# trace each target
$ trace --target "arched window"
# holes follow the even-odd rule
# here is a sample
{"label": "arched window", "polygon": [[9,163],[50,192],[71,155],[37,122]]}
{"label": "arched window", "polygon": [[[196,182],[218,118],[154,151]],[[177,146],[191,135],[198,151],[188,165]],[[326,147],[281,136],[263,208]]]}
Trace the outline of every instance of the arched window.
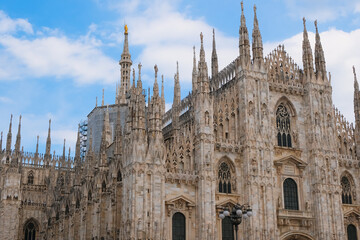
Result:
{"label": "arched window", "polygon": [[223,162],[222,162],[219,167],[218,174],[219,188],[219,192],[222,193],[231,193],[231,182],[230,184],[231,176],[230,169],[227,163]]}
{"label": "arched window", "polygon": [[102,183],[102,192],[106,192],[106,186],[105,179]]}
{"label": "arched window", "polygon": [[28,182],[28,184],[31,185],[34,183],[34,179],[33,172],[31,171],[28,176],[28,180],[27,178]]}
{"label": "arched window", "polygon": [[178,212],[174,214],[172,218],[172,240],[185,240],[186,238],[186,222],[185,217],[182,213]]}
{"label": "arched window", "polygon": [[77,209],[80,208],[80,200],[78,198],[76,201],[76,207]]}
{"label": "arched window", "polygon": [[120,170],[118,170],[117,177],[117,181],[120,182],[122,181],[122,175]]}
{"label": "arched window", "polygon": [[25,235],[24,239],[27,240],[35,240],[36,238],[36,226],[34,222],[32,221],[30,221],[26,223],[24,230],[25,230],[24,235]]}
{"label": "arched window", "polygon": [[292,179],[291,178],[287,178],[284,182],[283,185],[284,201],[284,205],[285,209],[294,210],[299,210],[298,201],[298,197],[297,186],[296,182]]}
{"label": "arched window", "polygon": [[359,239],[357,237],[357,230],[355,226],[351,224],[347,226],[347,239],[350,240],[355,240]]}
{"label": "arched window", "polygon": [[344,177],[341,178],[342,194],[342,203],[345,204],[352,204],[352,195],[351,186],[350,182],[348,178],[344,176]]}
{"label": "arched window", "polygon": [[282,104],[280,104],[277,109],[276,114],[276,120],[277,134],[278,146],[287,147],[292,147],[291,135],[290,120],[290,116],[288,111],[286,107]]}
{"label": "arched window", "polygon": [[225,217],[222,221],[222,240],[234,240],[234,233],[233,226],[229,217]]}

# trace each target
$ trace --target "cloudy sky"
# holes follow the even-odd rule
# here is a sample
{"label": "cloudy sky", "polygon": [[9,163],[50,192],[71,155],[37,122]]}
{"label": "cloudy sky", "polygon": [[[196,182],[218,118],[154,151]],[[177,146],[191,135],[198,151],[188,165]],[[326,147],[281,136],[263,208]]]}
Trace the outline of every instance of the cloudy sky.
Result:
{"label": "cloudy sky", "polygon": [[[40,151],[44,152],[48,124],[48,120],[52,118],[52,148],[58,153],[62,152],[63,139],[67,138],[67,145],[74,149],[76,138],[77,125],[94,108],[96,96],[101,103],[102,88],[105,88],[105,104],[115,103],[115,85],[120,79],[118,62],[123,48],[123,31],[124,23],[128,24],[129,31],[130,50],[135,67],[140,61],[143,66],[143,87],[152,86],[154,77],[153,68],[154,64],[158,65],[159,73],[165,75],[166,103],[171,106],[173,95],[173,77],[176,70],[176,61],[179,61],[182,98],[191,90],[192,47],[195,46],[198,54],[199,44],[199,33],[203,31],[207,58],[210,65],[212,29],[216,31],[217,50],[220,68],[224,67],[238,56],[238,31],[240,20],[240,4],[238,0],[225,0],[221,2],[213,0],[126,0],[59,0],[55,1],[41,0],[13,0],[0,2],[0,129],[6,138],[10,116],[14,114],[13,137],[15,139],[19,115],[23,115],[22,128],[22,141],[25,151],[34,151],[36,143],[36,136],[40,135]],[[284,44],[287,51],[301,67],[302,21],[304,15],[307,20],[307,26],[314,50],[314,20],[317,18],[327,64],[327,70],[332,73],[333,97],[334,103],[350,122],[354,122],[353,113],[353,76],[351,68],[354,64],[360,77],[360,3],[355,0],[336,1],[332,0],[305,0],[245,0],[244,5],[248,29],[251,34],[253,21],[253,5],[257,4],[257,13],[264,44],[264,54],[266,55],[279,44]]]}

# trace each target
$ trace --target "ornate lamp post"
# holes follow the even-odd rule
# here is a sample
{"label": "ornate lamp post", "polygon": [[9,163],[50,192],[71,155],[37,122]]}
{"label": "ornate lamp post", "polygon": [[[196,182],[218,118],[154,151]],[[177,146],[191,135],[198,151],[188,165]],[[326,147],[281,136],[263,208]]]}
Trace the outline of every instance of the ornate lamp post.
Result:
{"label": "ornate lamp post", "polygon": [[222,219],[226,218],[224,217],[229,217],[233,226],[233,230],[235,227],[236,236],[236,240],[238,240],[238,236],[237,234],[238,230],[238,226],[242,221],[242,219],[246,219],[252,216],[252,210],[249,205],[245,204],[244,205],[236,204],[232,209],[228,208],[223,208],[223,211],[220,212],[219,217]]}

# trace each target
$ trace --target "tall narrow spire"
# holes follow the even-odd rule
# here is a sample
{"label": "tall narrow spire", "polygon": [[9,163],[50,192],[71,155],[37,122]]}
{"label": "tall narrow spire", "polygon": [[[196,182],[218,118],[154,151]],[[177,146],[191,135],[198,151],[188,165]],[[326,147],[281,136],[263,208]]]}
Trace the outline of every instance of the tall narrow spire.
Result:
{"label": "tall narrow spire", "polygon": [[213,38],[212,55],[212,60],[211,64],[213,65],[211,65],[212,71],[212,77],[213,77],[218,74],[218,59],[216,51],[215,33],[215,29],[213,29]]}
{"label": "tall narrow spire", "polygon": [[355,67],[353,66],[354,81],[354,89],[357,91],[359,91],[359,87],[357,79]]}
{"label": "tall narrow spire", "polygon": [[133,69],[133,77],[132,88],[134,88],[134,90],[136,86],[135,83],[135,70],[133,67],[132,71]]}
{"label": "tall narrow spire", "polygon": [[315,62],[316,76],[319,78],[325,79],[327,75],[326,72],[326,65],[325,60],[324,53],[321,42],[320,37],[318,30],[317,21],[315,21],[316,34],[315,53]]}
{"label": "tall narrow spire", "polygon": [[239,52],[240,56],[241,64],[247,65],[250,61],[250,48],[248,32],[246,25],[246,20],[244,15],[244,11],[243,0],[241,3],[241,24],[239,30]]}
{"label": "tall narrow spire", "polygon": [[197,88],[197,72],[196,55],[195,46],[193,46],[193,63],[192,80],[192,92],[195,93]]}
{"label": "tall narrow spire", "polygon": [[207,93],[210,91],[209,86],[208,71],[207,64],[205,60],[205,53],[203,45],[203,35],[201,32],[200,37],[201,42],[200,55],[200,59],[198,63],[198,73],[197,84],[197,91],[201,93]]}
{"label": "tall narrow spire", "polygon": [[158,84],[157,79],[158,68],[156,64],[154,67],[155,75],[155,79],[153,89],[153,95],[154,97],[158,97],[159,95],[159,88]]}
{"label": "tall narrow spire", "polygon": [[21,138],[21,117],[22,119],[21,114],[19,118],[18,132],[16,138],[15,148],[15,152],[18,153],[20,152]]}
{"label": "tall narrow spire", "polygon": [[142,91],[142,87],[141,72],[141,68],[142,66],[140,62],[138,65],[138,75],[137,88],[141,90],[139,91]]}
{"label": "tall narrow spire", "polygon": [[121,120],[120,109],[118,106],[117,113],[116,127],[115,134],[115,147],[114,154],[116,155],[120,155],[122,152],[122,133]]}
{"label": "tall narrow spire", "polygon": [[8,155],[11,151],[11,147],[12,135],[12,121],[13,115],[11,114],[10,122],[9,126],[9,130],[7,135],[6,150],[6,151]]}
{"label": "tall narrow spire", "polygon": [[62,161],[65,161],[65,157],[66,147],[66,139],[64,139],[63,146],[63,150]]}
{"label": "tall narrow spire", "polygon": [[179,66],[177,61],[177,71],[174,77],[174,93],[173,106],[178,106],[180,104],[181,100],[180,82],[179,79]]}
{"label": "tall narrow spire", "polygon": [[48,134],[46,144],[45,155],[48,157],[50,157],[51,145],[51,118],[49,121]]}
{"label": "tall narrow spire", "polygon": [[[131,67],[132,63],[131,56],[129,51],[128,36],[128,28],[126,24],[124,27],[124,45],[123,52],[121,55],[121,61],[120,59],[119,64],[121,67],[121,88],[124,92],[119,92],[123,95],[127,93],[130,88],[130,81]],[[121,97],[124,99],[125,95]]]}
{"label": "tall narrow spire", "polygon": [[79,166],[81,162],[80,151],[80,123],[78,126],[77,138],[75,152],[75,159],[74,159],[76,166]]}
{"label": "tall narrow spire", "polygon": [[313,57],[310,43],[308,37],[308,35],[306,27],[306,20],[304,17],[303,20],[304,29],[303,36],[303,42],[302,46],[303,50],[303,66],[305,75],[310,78],[312,77],[314,72],[313,63]]}
{"label": "tall narrow spire", "polygon": [[37,137],[37,141],[36,148],[35,157],[37,158],[39,154],[39,134]]}
{"label": "tall narrow spire", "polygon": [[261,34],[259,29],[258,18],[257,20],[256,9],[256,5],[254,5],[254,25],[252,35],[252,44],[253,58],[253,62],[255,63],[259,63],[263,62],[263,46]]}

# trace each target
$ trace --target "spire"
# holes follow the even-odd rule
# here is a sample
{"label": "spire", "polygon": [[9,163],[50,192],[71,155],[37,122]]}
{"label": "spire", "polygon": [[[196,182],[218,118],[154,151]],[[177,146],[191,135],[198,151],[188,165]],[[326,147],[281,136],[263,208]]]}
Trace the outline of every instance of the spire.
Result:
{"label": "spire", "polygon": [[[125,91],[120,93],[123,94],[123,95],[127,93],[130,88],[130,79],[131,67],[132,63],[131,56],[129,51],[128,36],[128,28],[126,24],[124,27],[124,45],[123,52],[121,55],[121,61],[120,59],[119,64],[121,67],[121,88]],[[126,96],[123,96],[123,100],[124,98]]]}
{"label": "spire", "polygon": [[211,64],[212,70],[212,77],[213,77],[218,74],[218,59],[216,51],[215,33],[215,32],[214,28],[213,31],[213,40],[212,57],[212,66]]}
{"label": "spire", "polygon": [[79,166],[80,164],[81,159],[80,154],[80,123],[78,126],[77,138],[75,152],[75,160],[74,158],[76,166]]}
{"label": "spire", "polygon": [[157,81],[157,77],[158,69],[157,65],[154,66],[155,74],[155,79],[153,89],[153,97],[155,97],[159,96],[159,87]]}
{"label": "spire", "polygon": [[151,100],[150,93],[150,87],[148,87],[148,106],[150,106],[150,100],[151,102],[150,98]]}
{"label": "spire", "polygon": [[139,68],[138,73],[138,75],[137,88],[141,90],[139,91],[142,91],[142,87],[141,74],[141,68],[142,66],[140,62],[138,65],[138,70]]}
{"label": "spire", "polygon": [[64,162],[65,158],[66,146],[66,139],[64,139],[63,146],[63,152],[62,159]]}
{"label": "spire", "polygon": [[11,114],[10,122],[9,126],[9,130],[7,136],[6,151],[9,154],[11,152],[11,148],[12,134],[12,121],[13,115]]}
{"label": "spire", "polygon": [[203,35],[201,32],[200,36],[201,42],[200,55],[200,59],[198,63],[198,68],[197,87],[197,91],[203,93],[208,93],[210,89],[209,88],[208,71],[207,64],[205,60],[205,53],[203,45]]}
{"label": "spire", "polygon": [[354,89],[356,92],[356,94],[359,90],[359,87],[356,74],[355,67],[353,66],[354,81]]}
{"label": "spire", "polygon": [[136,85],[135,87],[135,70],[133,67],[133,79],[132,86],[135,90]]}
{"label": "spire", "polygon": [[21,138],[21,120],[22,116],[20,115],[19,119],[18,132],[16,138],[15,148],[15,152],[18,153],[20,152]]}
{"label": "spire", "polygon": [[197,88],[197,70],[196,59],[196,55],[195,46],[193,46],[193,62],[192,79],[192,92],[195,93]]}
{"label": "spire", "polygon": [[37,141],[36,148],[35,157],[37,158],[39,154],[39,149],[38,151],[39,147],[39,135],[37,135]]}
{"label": "spire", "polygon": [[252,44],[253,58],[253,62],[255,63],[259,63],[263,62],[263,46],[261,34],[259,29],[258,18],[257,20],[256,9],[256,5],[254,5],[254,25],[252,35]]}
{"label": "spire", "polygon": [[51,129],[51,120],[50,118],[49,123],[48,134],[46,144],[45,155],[49,157],[50,157],[51,145],[51,135],[50,137]]}
{"label": "spire", "polygon": [[250,61],[250,46],[249,42],[248,31],[246,25],[246,20],[244,14],[244,10],[243,1],[241,1],[241,24],[239,30],[239,52],[242,65],[243,64],[247,65]]}
{"label": "spire", "polygon": [[303,18],[304,29],[303,36],[303,42],[302,46],[303,50],[303,66],[305,75],[311,78],[314,72],[313,65],[313,59],[311,47],[308,37],[308,35],[306,27],[306,20],[307,19]]}
{"label": "spire", "polygon": [[122,151],[122,131],[121,122],[120,109],[118,106],[117,113],[116,127],[115,144],[115,149],[114,154],[116,155],[120,155]]}
{"label": "spire", "polygon": [[100,106],[104,106],[104,87],[102,90],[102,105]]}
{"label": "spire", "polygon": [[179,83],[179,66],[177,61],[177,71],[174,77],[174,93],[173,106],[178,106],[180,104],[181,100],[180,81]]}
{"label": "spire", "polygon": [[315,63],[316,73],[317,77],[321,77],[324,81],[324,78],[326,78],[326,67],[324,53],[320,39],[320,36],[318,30],[317,21],[315,21],[316,34],[315,53]]}
{"label": "spire", "polygon": [[103,126],[101,139],[100,148],[100,166],[105,166],[107,162],[106,157],[106,150],[108,146],[109,142],[108,141],[108,120],[108,107],[106,111],[104,111],[103,122]]}

